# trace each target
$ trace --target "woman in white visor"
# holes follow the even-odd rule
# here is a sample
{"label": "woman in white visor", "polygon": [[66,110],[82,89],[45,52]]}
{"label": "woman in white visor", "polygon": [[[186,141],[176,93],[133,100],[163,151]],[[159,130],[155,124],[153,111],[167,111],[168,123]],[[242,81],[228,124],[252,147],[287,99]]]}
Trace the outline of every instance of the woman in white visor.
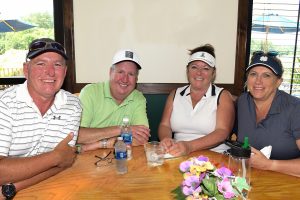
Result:
{"label": "woman in white visor", "polygon": [[194,151],[204,149],[210,149],[217,152],[223,152],[229,148],[223,143],[231,133],[233,127],[235,116],[235,110],[232,96],[229,91],[216,86],[214,82],[216,75],[216,64],[214,48],[211,44],[207,44],[190,50],[190,56],[187,63],[186,72],[189,84],[183,87],[178,88],[170,93],[166,103],[158,133],[160,141],[168,153],[174,156],[186,155]]}

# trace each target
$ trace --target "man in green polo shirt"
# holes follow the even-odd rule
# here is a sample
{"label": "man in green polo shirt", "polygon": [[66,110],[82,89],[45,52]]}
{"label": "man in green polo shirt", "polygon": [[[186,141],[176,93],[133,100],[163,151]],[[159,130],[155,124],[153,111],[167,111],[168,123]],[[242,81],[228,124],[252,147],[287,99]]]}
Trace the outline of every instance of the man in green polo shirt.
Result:
{"label": "man in green polo shirt", "polygon": [[81,90],[79,98],[80,98],[83,110],[81,120],[81,125],[78,139],[78,143],[82,144],[82,150],[85,151],[100,148],[112,148],[115,141],[116,136],[120,135],[120,127],[123,117],[125,116],[129,117],[133,136],[133,145],[141,145],[147,142],[150,136],[149,126],[146,111],[146,100],[142,93],[135,89],[138,78],[139,71],[141,67],[136,53],[130,50],[120,50],[114,55],[110,72],[110,77],[109,81],[105,82],[90,84],[87,85]]}

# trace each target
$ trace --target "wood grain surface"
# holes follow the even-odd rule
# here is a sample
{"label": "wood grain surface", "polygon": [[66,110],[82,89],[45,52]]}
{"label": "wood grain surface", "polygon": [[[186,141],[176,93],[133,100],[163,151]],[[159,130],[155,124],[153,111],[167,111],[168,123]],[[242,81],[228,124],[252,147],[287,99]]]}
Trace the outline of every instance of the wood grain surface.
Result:
{"label": "wood grain surface", "polygon": [[[109,149],[92,151],[80,154],[72,167],[40,183],[18,192],[14,199],[31,200],[39,199],[44,200],[65,200],[106,199],[110,200],[117,199],[156,199],[160,200],[169,199],[175,199],[171,191],[179,185],[180,185],[183,179],[182,175],[178,169],[180,163],[192,156],[204,155],[209,157],[212,162],[217,165],[227,164],[228,158],[226,155],[220,154],[206,150],[195,152],[188,156],[165,160],[164,165],[157,167],[148,167],[143,147],[133,147],[133,159],[128,162],[128,173],[123,175],[117,175],[114,165],[98,167],[93,164],[98,160],[94,155],[102,156],[111,150]],[[249,199],[255,200],[278,199],[300,199],[300,178],[274,172],[252,169],[251,182],[252,188],[249,195]]]}

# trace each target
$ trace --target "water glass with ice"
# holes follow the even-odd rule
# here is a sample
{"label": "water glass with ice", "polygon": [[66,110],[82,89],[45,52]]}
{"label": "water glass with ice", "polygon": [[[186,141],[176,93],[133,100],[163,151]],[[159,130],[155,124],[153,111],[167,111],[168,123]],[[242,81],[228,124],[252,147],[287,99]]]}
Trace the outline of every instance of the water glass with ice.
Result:
{"label": "water glass with ice", "polygon": [[144,148],[147,160],[147,164],[152,167],[155,166],[159,166],[163,164],[164,162],[164,150],[163,148],[158,141],[152,141],[145,144],[144,143]]}

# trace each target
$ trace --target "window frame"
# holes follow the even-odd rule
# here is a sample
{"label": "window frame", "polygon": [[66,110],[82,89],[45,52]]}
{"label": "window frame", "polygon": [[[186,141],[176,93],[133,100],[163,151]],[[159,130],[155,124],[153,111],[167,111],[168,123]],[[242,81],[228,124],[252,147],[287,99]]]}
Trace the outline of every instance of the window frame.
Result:
{"label": "window frame", "polygon": [[[62,0],[53,0],[53,6],[54,30],[54,35],[56,40],[61,43],[64,44],[64,40],[65,32],[67,32],[63,30],[67,27],[64,27],[64,18],[65,20],[64,13],[64,7],[63,7],[65,3],[63,2],[66,0],[60,1]],[[24,81],[27,79],[23,78],[20,78],[8,77],[6,78],[0,78],[0,85],[12,85],[24,83]]]}

